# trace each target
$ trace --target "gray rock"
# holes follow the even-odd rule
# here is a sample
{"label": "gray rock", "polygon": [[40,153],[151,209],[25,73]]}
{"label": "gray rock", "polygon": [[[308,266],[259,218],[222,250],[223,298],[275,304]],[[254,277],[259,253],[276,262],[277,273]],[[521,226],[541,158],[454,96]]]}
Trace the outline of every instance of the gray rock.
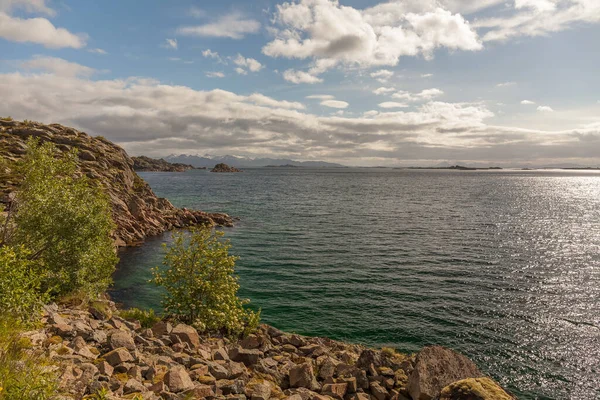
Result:
{"label": "gray rock", "polygon": [[148,391],[148,390],[143,384],[138,381],[134,379],[129,379],[125,384],[123,388],[123,394],[129,394],[138,392],[140,393],[144,393]]}
{"label": "gray rock", "polygon": [[131,334],[125,331],[114,331],[110,336],[108,340],[110,348],[114,350],[118,348],[125,348],[131,351],[135,351],[137,348]]}
{"label": "gray rock", "polygon": [[308,363],[297,365],[291,368],[289,373],[290,387],[295,388],[303,387],[311,390],[316,391],[320,389],[320,386],[316,380],[315,377],[312,366]]}
{"label": "gray rock", "polygon": [[437,397],[445,386],[457,381],[468,378],[478,378],[483,376],[475,364],[466,357],[450,349],[439,346],[430,346],[422,349],[417,355],[414,368],[409,377],[408,390],[413,400],[429,400]]}
{"label": "gray rock", "polygon": [[265,355],[262,352],[256,349],[244,349],[239,347],[231,350],[229,355],[232,360],[244,363],[247,367],[255,364]]}
{"label": "gray rock", "polygon": [[167,373],[164,378],[164,382],[168,387],[171,392],[177,393],[194,388],[194,385],[190,377],[185,368],[180,366],[177,366],[170,369]]}
{"label": "gray rock", "polygon": [[184,324],[179,324],[171,331],[170,336],[172,341],[177,342],[176,338],[181,342],[189,344],[193,349],[200,347],[200,341],[199,336],[195,328]]}
{"label": "gray rock", "polygon": [[173,329],[171,324],[168,322],[162,321],[158,321],[151,329],[155,337],[160,337],[165,335],[169,335]]}
{"label": "gray rock", "polygon": [[104,355],[103,358],[113,367],[124,362],[133,361],[134,359],[126,348],[118,348]]}
{"label": "gray rock", "polygon": [[271,396],[271,387],[269,384],[265,383],[254,385],[252,393],[251,400],[268,400]]}

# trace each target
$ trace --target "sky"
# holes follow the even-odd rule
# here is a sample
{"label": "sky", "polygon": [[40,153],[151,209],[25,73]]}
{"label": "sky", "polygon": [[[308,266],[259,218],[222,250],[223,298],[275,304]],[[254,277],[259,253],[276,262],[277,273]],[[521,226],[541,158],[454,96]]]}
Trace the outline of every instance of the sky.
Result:
{"label": "sky", "polygon": [[72,126],[92,135],[101,135],[123,146],[132,155],[165,156],[173,154],[230,155],[328,161],[360,166],[426,166],[443,162],[499,166],[575,164],[600,167],[600,0],[256,0],[252,1],[160,0],[0,0],[0,115]]}

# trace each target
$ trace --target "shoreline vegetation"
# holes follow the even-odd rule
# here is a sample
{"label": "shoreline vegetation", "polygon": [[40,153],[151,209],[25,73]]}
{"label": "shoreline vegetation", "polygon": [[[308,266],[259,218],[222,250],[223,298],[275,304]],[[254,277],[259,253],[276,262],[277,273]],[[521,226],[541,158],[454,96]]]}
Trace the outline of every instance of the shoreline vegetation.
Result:
{"label": "shoreline vegetation", "polygon": [[[1,119],[0,123],[1,191],[5,206],[0,223],[0,400],[25,399],[137,399],[326,400],[504,400],[515,399],[464,356],[441,346],[427,346],[414,355],[402,354],[390,348],[376,349],[329,339],[299,336],[259,323],[260,313],[247,307],[247,301],[239,298],[234,256],[228,255],[229,244],[214,227],[233,223],[226,214],[210,214],[173,207],[166,199],[159,199],[133,169],[133,162],[124,150],[102,138],[93,138],[79,131],[59,125]],[[128,244],[122,237],[142,238],[174,228],[192,228],[189,234],[176,233],[174,244],[169,247],[162,268],[155,269],[153,283],[165,287],[164,315],[156,315],[153,310],[120,310],[105,294],[116,264],[116,248]],[[124,236],[133,225],[122,222],[133,220],[139,225],[135,235]]]}

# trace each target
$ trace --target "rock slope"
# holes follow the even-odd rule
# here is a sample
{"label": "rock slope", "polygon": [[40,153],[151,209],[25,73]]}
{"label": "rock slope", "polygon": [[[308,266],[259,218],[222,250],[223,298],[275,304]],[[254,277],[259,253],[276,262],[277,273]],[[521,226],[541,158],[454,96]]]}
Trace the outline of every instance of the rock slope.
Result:
{"label": "rock slope", "polygon": [[171,229],[206,223],[215,225],[230,226],[234,223],[227,214],[201,212],[176,208],[166,199],[157,197],[146,182],[137,175],[133,169],[134,163],[122,148],[101,137],[92,137],[75,129],[56,124],[47,125],[28,121],[23,122],[4,120],[0,119],[0,158],[4,161],[8,161],[8,168],[2,171],[4,176],[0,180],[0,201],[7,202],[10,194],[18,187],[19,177],[10,173],[10,163],[21,158],[26,152],[26,140],[30,137],[35,137],[42,141],[54,142],[60,150],[67,151],[73,148],[78,149],[80,171],[102,187],[108,195],[112,205],[113,215],[117,228],[114,234],[115,243],[120,247],[138,243],[149,236],[156,235]]}
{"label": "rock slope", "polygon": [[136,171],[161,172],[183,172],[196,168],[190,165],[178,163],[172,163],[168,162],[163,159],[155,159],[145,156],[140,156],[138,157],[131,157],[134,163],[133,168]]}
{"label": "rock slope", "polygon": [[427,347],[415,356],[399,354],[391,349],[376,350],[323,338],[313,338],[285,333],[263,324],[256,333],[240,340],[202,336],[191,326],[161,321],[150,328],[142,328],[139,322],[120,318],[112,302],[104,301],[85,308],[46,306],[41,329],[22,334],[31,342],[31,351],[47,353],[61,370],[60,381],[64,399],[80,399],[104,390],[107,399],[199,399],[264,400],[275,399],[298,400],[427,400],[439,398],[446,400],[510,400],[514,398],[488,378],[484,378],[472,362],[451,350],[437,346]]}

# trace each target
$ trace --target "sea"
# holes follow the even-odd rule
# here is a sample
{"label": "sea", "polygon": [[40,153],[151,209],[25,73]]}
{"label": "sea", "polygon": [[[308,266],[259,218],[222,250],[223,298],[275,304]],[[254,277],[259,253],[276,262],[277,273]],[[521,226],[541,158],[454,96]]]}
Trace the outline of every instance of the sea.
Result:
{"label": "sea", "polygon": [[[242,297],[251,299],[251,307],[261,310],[262,321],[286,331],[313,336],[321,336],[378,347],[391,347],[410,354],[427,345],[438,344],[452,348],[472,358],[481,369],[521,399],[600,399],[600,172],[563,170],[479,170],[475,171],[374,168],[273,168],[245,169],[243,173],[211,173],[203,169],[180,173],[140,173],[158,196],[168,198],[175,206],[226,213],[239,218],[234,227],[223,229],[232,246],[231,253],[239,257],[237,265]],[[149,239],[142,246],[123,250],[110,295],[125,307],[153,308],[160,312],[161,289],[149,283],[152,268],[160,265],[171,233]]]}

